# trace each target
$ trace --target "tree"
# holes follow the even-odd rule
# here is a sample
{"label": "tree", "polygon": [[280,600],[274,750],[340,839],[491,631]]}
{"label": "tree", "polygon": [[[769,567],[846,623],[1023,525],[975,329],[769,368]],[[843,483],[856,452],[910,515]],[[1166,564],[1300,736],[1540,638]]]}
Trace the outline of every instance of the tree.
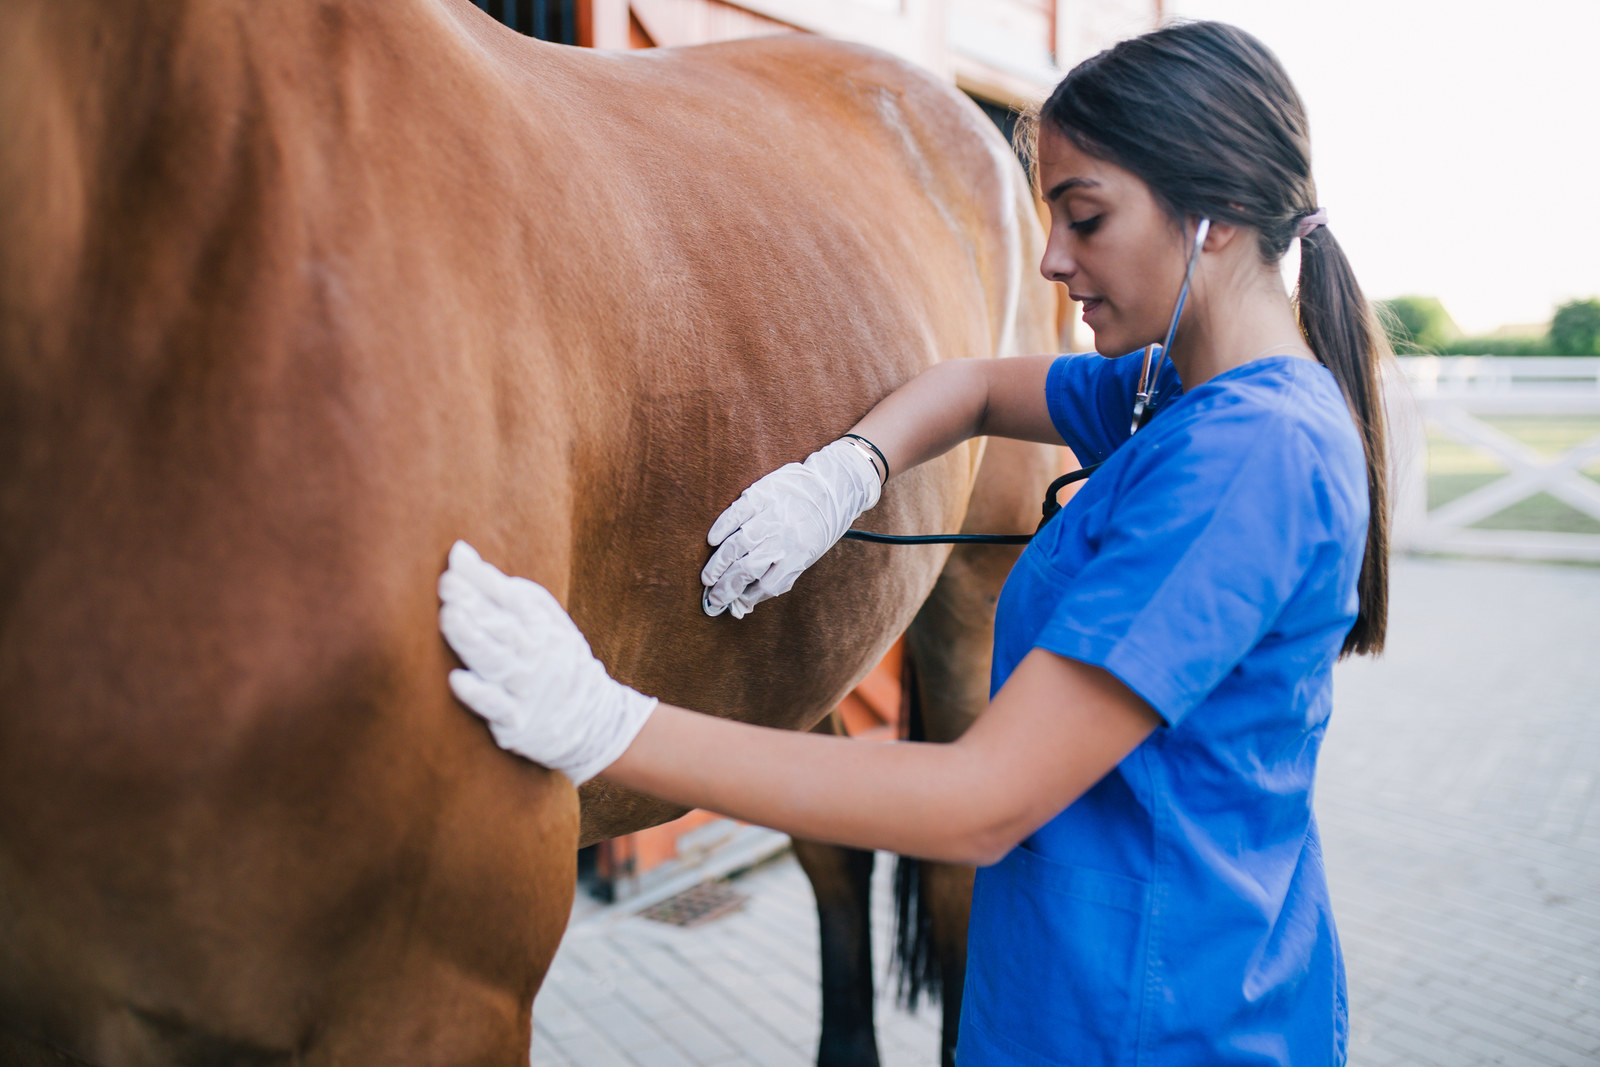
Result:
{"label": "tree", "polygon": [[1460,329],[1438,299],[1431,297],[1403,296],[1378,303],[1378,314],[1392,346],[1398,353],[1419,352],[1437,352],[1450,341],[1460,336]]}
{"label": "tree", "polygon": [[1600,297],[1582,300],[1573,300],[1562,305],[1556,310],[1549,329],[1549,348],[1553,354],[1579,356],[1600,355]]}
{"label": "tree", "polygon": [[1495,336],[1459,338],[1442,346],[1438,355],[1495,356],[1522,357],[1549,355],[1547,338],[1543,334],[1534,336]]}

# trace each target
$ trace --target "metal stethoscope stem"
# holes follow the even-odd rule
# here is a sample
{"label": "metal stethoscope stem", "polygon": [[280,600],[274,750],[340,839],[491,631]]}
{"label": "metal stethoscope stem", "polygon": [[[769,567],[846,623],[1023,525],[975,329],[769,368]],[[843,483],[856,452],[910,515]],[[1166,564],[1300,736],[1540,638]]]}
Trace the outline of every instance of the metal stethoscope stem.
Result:
{"label": "metal stethoscope stem", "polygon": [[1170,347],[1193,280],[1201,247],[1208,233],[1210,222],[1208,218],[1201,218],[1197,224],[1184,278],[1163,343],[1159,346],[1149,344],[1144,350],[1142,371],[1132,413],[1131,433],[1136,433],[1154,408],[1153,396],[1156,373],[1160,358],[1170,351]]}

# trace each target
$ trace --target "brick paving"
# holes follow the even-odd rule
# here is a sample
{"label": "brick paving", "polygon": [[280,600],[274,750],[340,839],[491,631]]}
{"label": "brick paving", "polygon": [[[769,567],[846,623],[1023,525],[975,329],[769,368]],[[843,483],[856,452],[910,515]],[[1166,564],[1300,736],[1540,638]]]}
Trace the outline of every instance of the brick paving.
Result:
{"label": "brick paving", "polygon": [[1600,605],[1600,568],[1402,559],[1395,567],[1389,653],[1381,660],[1344,663],[1336,679],[1336,710],[1321,765],[1318,801],[1335,909],[1346,951],[1351,997],[1352,1065],[1439,1065],[1511,1064],[1553,1067],[1600,1064]]}
{"label": "brick paving", "polygon": [[[1324,751],[1317,802],[1350,982],[1352,1067],[1469,1067],[1492,1064],[1567,1067],[1600,1063],[1600,568],[1403,559],[1394,563],[1389,652],[1380,660],[1343,663],[1336,677],[1336,713]],[[750,898],[742,909],[696,928],[679,929],[607,908],[574,923],[535,1005],[534,1063],[584,1065],[799,1065],[813,1062],[818,1029],[817,932],[810,890],[793,859],[784,854],[734,882]],[[926,1006],[915,1016],[896,1009],[879,988],[879,1043],[886,1067],[937,1063],[938,1015]],[[880,857],[874,889],[876,962],[883,975],[890,930],[889,857]]]}
{"label": "brick paving", "polygon": [[[742,908],[699,927],[679,928],[633,915],[588,914],[571,928],[535,1004],[534,1063],[584,1065],[719,1065],[751,1064],[798,1067],[814,1062],[820,1015],[817,922],[810,888],[794,859],[786,852],[734,880],[747,899]],[[939,1044],[939,1013],[924,1004],[915,1016],[897,1009],[880,982],[877,1036],[884,1067],[936,1063]],[[880,855],[873,875],[874,958],[882,975],[892,936],[892,856]]]}

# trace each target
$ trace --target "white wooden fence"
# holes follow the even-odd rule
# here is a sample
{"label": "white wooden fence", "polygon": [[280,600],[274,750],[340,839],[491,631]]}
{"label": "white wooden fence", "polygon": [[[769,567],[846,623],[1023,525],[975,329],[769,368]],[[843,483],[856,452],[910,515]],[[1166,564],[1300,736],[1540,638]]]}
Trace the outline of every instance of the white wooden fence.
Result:
{"label": "white wooden fence", "polygon": [[[1394,449],[1394,545],[1398,550],[1568,561],[1600,561],[1600,534],[1474,529],[1470,526],[1542,491],[1600,522],[1600,486],[1580,473],[1600,452],[1599,432],[1555,455],[1547,455],[1489,425],[1481,416],[1600,416],[1600,357],[1427,357],[1400,358],[1404,383],[1392,383],[1389,396]],[[1505,467],[1506,474],[1431,511],[1427,508],[1427,424],[1468,446],[1486,452]]]}

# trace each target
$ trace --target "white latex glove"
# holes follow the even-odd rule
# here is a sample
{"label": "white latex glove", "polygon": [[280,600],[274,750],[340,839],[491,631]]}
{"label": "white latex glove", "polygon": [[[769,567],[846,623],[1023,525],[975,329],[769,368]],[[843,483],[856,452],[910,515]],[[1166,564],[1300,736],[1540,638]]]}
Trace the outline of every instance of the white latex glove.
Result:
{"label": "white latex glove", "polygon": [[562,606],[544,587],[526,579],[508,576],[486,561],[467,543],[458,540],[449,553],[449,564],[439,581],[441,631],[466,667],[450,672],[450,688],[465,705],[487,720],[496,742],[503,748],[566,774],[577,786],[617,760],[638,733],[658,702],[612,679]]}
{"label": "white latex glove", "polygon": [[865,453],[848,439],[840,439],[811,454],[803,463],[789,463],[755,482],[718,518],[709,531],[708,543],[718,549],[702,570],[703,608],[711,616],[730,609],[735,618],[743,618],[755,604],[790,590],[798,576],[831,548],[861,513],[877,504],[882,489],[877,469]]}

